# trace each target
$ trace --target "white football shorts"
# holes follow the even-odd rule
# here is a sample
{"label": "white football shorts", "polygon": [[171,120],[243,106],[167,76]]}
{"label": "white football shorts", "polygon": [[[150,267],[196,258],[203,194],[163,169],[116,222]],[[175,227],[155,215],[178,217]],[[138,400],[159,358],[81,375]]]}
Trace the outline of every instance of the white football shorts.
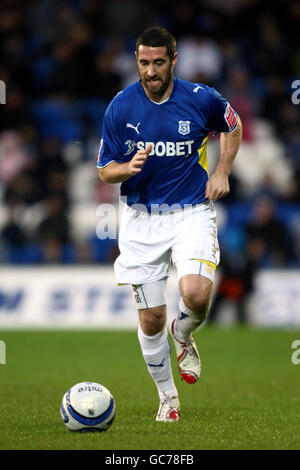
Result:
{"label": "white football shorts", "polygon": [[200,274],[214,281],[216,267],[219,263],[220,255],[217,235],[216,212],[212,201],[171,212],[151,213],[136,210],[124,204],[119,233],[119,244],[120,254],[114,265],[117,284],[129,284],[133,285],[144,284],[167,278],[171,262],[176,267],[178,282],[185,274]]}

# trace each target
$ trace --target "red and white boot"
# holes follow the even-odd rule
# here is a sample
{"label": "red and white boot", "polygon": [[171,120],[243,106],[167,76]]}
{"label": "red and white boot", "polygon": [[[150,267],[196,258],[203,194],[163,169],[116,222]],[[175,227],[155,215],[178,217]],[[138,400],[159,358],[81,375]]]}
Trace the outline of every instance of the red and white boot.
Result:
{"label": "red and white boot", "polygon": [[156,417],[156,421],[169,422],[175,422],[179,420],[180,412],[180,406],[178,397],[168,397],[166,394],[160,401],[159,409]]}
{"label": "red and white boot", "polygon": [[177,361],[178,369],[180,373],[183,380],[188,383],[191,384],[196,382],[200,376],[201,372],[201,364],[199,354],[194,340],[191,335],[186,342],[182,342],[177,340],[174,334],[174,325],[176,320],[173,320],[171,327],[171,334],[174,344],[177,357]]}

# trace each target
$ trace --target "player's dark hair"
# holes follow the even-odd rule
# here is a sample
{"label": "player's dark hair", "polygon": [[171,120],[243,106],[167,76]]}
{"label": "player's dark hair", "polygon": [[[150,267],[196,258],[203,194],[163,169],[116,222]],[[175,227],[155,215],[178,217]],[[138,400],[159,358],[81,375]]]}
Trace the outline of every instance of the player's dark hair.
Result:
{"label": "player's dark hair", "polygon": [[171,33],[162,27],[153,27],[144,31],[138,38],[136,44],[136,49],[137,53],[140,45],[143,45],[151,47],[158,47],[165,46],[167,49],[167,53],[170,58],[173,59],[174,54],[176,51],[176,42],[175,38],[172,33]]}

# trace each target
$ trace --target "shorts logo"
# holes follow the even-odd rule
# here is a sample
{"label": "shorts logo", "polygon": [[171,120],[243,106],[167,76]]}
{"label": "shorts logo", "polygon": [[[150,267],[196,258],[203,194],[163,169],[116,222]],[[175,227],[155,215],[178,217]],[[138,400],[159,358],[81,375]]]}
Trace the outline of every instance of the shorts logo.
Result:
{"label": "shorts logo", "polygon": [[214,273],[213,272],[212,268],[208,266],[206,266],[206,269],[205,267],[207,273],[210,274]]}
{"label": "shorts logo", "polygon": [[186,135],[190,133],[190,121],[178,121],[179,123],[178,132],[183,135]]}
{"label": "shorts logo", "polygon": [[139,293],[137,289],[137,286],[133,285],[132,288],[136,303],[142,303],[142,301],[139,295]]}
{"label": "shorts logo", "polygon": [[235,113],[233,109],[228,102],[225,112],[224,117],[228,125],[230,131],[234,128],[237,122],[237,118]]}

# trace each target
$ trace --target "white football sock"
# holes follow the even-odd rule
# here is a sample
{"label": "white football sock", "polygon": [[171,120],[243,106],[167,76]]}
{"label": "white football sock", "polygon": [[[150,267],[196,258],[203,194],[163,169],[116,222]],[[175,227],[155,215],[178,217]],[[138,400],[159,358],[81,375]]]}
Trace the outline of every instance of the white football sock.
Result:
{"label": "white football sock", "polygon": [[185,343],[190,336],[192,332],[202,324],[205,319],[201,320],[195,316],[193,312],[185,305],[182,298],[180,298],[179,305],[180,312],[175,321],[174,326],[174,333],[177,340]]}
{"label": "white football sock", "polygon": [[161,399],[166,395],[170,397],[178,397],[178,393],[173,378],[170,357],[170,347],[166,327],[160,332],[153,336],[149,336],[144,333],[140,325],[138,327],[138,336],[143,356],[147,366],[148,370],[156,385],[160,399]]}

